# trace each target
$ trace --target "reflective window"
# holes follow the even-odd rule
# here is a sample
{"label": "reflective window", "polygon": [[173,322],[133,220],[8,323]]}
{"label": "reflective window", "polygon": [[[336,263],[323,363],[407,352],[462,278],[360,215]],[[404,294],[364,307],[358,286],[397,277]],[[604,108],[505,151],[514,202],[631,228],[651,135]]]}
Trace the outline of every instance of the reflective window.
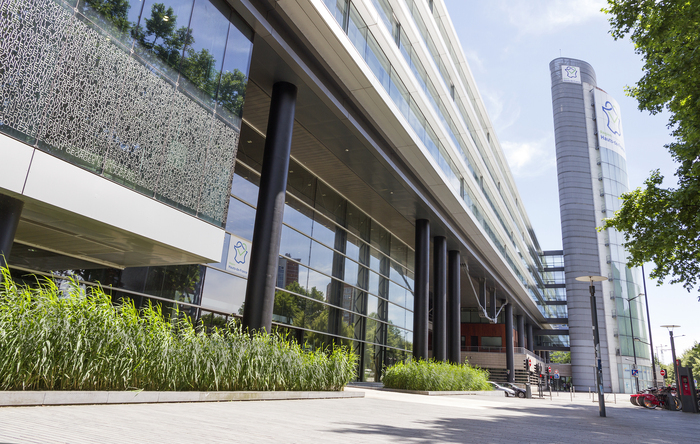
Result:
{"label": "reflective window", "polygon": [[202,306],[209,309],[221,312],[242,315],[246,289],[247,280],[210,268],[206,272],[202,298]]}
{"label": "reflective window", "polygon": [[308,266],[311,248],[311,239],[304,235],[286,226],[283,226],[282,230],[280,250],[279,253],[282,256],[287,256]]}
{"label": "reflective window", "polygon": [[248,240],[252,240],[255,220],[255,209],[244,203],[234,198],[230,198],[228,212],[225,229],[238,236]]}
{"label": "reflective window", "polygon": [[259,189],[259,182],[260,178],[257,173],[243,166],[238,162],[236,167],[231,189],[231,193],[235,196],[253,206],[257,205]]}

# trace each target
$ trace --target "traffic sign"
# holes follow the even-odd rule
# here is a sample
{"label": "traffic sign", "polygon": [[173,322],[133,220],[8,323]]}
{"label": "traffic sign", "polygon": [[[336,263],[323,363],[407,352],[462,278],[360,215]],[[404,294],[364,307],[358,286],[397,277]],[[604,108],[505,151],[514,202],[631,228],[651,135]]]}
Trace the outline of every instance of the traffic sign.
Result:
{"label": "traffic sign", "polygon": [[660,375],[663,377],[667,376],[666,375],[666,371],[663,369],[660,370]]}
{"label": "traffic sign", "polygon": [[555,371],[554,378],[555,379],[560,379],[560,377],[559,373]]}
{"label": "traffic sign", "polygon": [[554,372],[555,375],[559,375],[559,370],[557,369],[555,369]]}
{"label": "traffic sign", "polygon": [[632,368],[631,373],[633,377],[638,377],[638,374],[639,370],[637,369],[633,369]]}

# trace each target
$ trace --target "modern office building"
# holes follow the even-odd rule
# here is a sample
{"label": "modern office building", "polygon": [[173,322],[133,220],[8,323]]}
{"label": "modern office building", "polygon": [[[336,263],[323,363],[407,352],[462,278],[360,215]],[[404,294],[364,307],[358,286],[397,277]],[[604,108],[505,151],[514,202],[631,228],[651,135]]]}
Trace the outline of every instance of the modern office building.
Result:
{"label": "modern office building", "polygon": [[576,281],[576,277],[591,275],[608,277],[605,281],[595,284],[604,385],[606,391],[633,393],[638,389],[633,373],[636,360],[640,389],[652,385],[650,352],[641,294],[641,274],[639,269],[626,267],[627,253],[622,245],[624,238],[615,229],[595,230],[603,225],[603,219],[611,216],[620,206],[619,196],[629,190],[626,166],[626,156],[620,108],[615,99],[597,86],[595,72],[589,64],[581,60],[558,58],[550,63],[560,203],[571,358],[573,380],[577,387],[595,387],[595,351],[591,334],[592,320],[589,284]]}
{"label": "modern office building", "polygon": [[18,279],[27,273],[77,277],[86,285],[101,285],[115,297],[155,302],[215,325],[233,317],[252,329],[279,327],[313,348],[342,342],[360,355],[359,380],[378,380],[383,366],[410,356],[455,360],[496,347],[506,379],[514,379],[516,356],[538,357],[534,337],[566,321],[566,306],[545,290],[540,249],[444,4],[439,0],[121,0],[3,0],[0,5],[0,250]]}

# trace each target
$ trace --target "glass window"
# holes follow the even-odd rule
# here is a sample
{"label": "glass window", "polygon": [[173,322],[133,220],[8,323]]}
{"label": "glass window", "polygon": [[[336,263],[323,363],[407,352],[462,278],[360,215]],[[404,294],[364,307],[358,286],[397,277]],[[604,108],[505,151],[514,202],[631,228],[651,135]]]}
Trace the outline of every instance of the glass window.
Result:
{"label": "glass window", "polygon": [[234,198],[230,198],[227,218],[226,221],[225,229],[238,236],[248,240],[252,240],[254,227],[255,215],[255,209],[244,203]]}
{"label": "glass window", "polygon": [[312,235],[313,220],[314,212],[299,202],[291,196],[287,196],[287,201],[285,207],[283,218],[284,223],[310,236]]}
{"label": "glass window", "polygon": [[289,172],[287,182],[287,191],[307,204],[313,207],[317,184],[316,178],[307,170],[292,160],[290,160]]}
{"label": "glass window", "polygon": [[259,189],[259,175],[241,164],[242,163],[237,163],[231,189],[231,193],[235,196],[253,206],[257,205]]}
{"label": "glass window", "polygon": [[360,265],[353,261],[348,258],[345,258],[345,271],[344,269],[345,278],[344,280],[348,283],[352,285],[360,286]]}
{"label": "glass window", "polygon": [[292,258],[296,261],[303,263],[301,264],[309,265],[309,260],[311,248],[311,239],[304,235],[286,226],[283,226],[282,231],[279,255]]}
{"label": "glass window", "polygon": [[335,246],[336,231],[338,227],[319,214],[314,214],[314,220],[312,234],[313,239],[325,244],[330,247]]}
{"label": "glass window", "polygon": [[390,301],[402,306],[405,306],[406,302],[406,289],[400,286],[394,282],[390,280],[389,289],[389,299]]}
{"label": "glass window", "polygon": [[406,310],[397,306],[393,304],[388,304],[388,317],[389,323],[397,327],[405,328],[406,323]]}
{"label": "glass window", "polygon": [[252,51],[252,42],[253,34],[251,30],[235,12],[230,15],[231,23],[229,28],[225,54],[217,92],[218,113],[226,118],[236,126],[240,128],[240,121],[247,85],[247,79]]}
{"label": "glass window", "polygon": [[230,8],[225,4],[216,0],[197,0],[195,3],[190,24],[190,36],[185,47],[184,54],[180,68],[181,76],[179,80],[180,87],[207,105],[213,106],[221,70],[229,25]]}
{"label": "glass window", "polygon": [[310,267],[329,275],[331,275],[333,270],[333,251],[330,249],[314,241],[313,240],[311,247],[311,253],[309,263]]}
{"label": "glass window", "polygon": [[345,14],[347,10],[347,0],[323,0],[325,4],[333,15],[339,25],[343,26]]}
{"label": "glass window", "polygon": [[[95,0],[79,0],[78,11],[99,27],[128,46],[131,46],[131,29],[137,26],[143,5],[142,1],[136,0],[123,0],[120,2],[111,2]],[[71,2],[74,6],[75,1]]]}
{"label": "glass window", "polygon": [[243,305],[244,305],[247,280],[210,268],[206,272],[202,298],[202,307],[226,313],[243,314]]}
{"label": "glass window", "polygon": [[353,44],[363,58],[365,58],[366,50],[366,36],[367,30],[366,25],[353,5],[351,3],[350,14],[350,21],[349,19],[347,34]]}
{"label": "glass window", "polygon": [[193,0],[166,0],[162,2],[155,0],[146,0],[139,25],[132,30],[132,35],[137,43],[135,47],[136,52],[150,64],[156,67],[165,75],[173,81],[177,80],[178,71],[184,47],[192,41],[192,31],[188,28]]}
{"label": "glass window", "polygon": [[297,295],[282,291],[277,291],[275,294],[275,299],[273,309],[273,321],[289,325],[300,327],[304,327],[306,299]]}
{"label": "glass window", "polygon": [[327,294],[331,287],[332,280],[331,277],[325,275],[317,272],[309,268],[308,273],[308,279],[307,288],[308,294],[312,296],[316,299],[323,300],[328,300]]}

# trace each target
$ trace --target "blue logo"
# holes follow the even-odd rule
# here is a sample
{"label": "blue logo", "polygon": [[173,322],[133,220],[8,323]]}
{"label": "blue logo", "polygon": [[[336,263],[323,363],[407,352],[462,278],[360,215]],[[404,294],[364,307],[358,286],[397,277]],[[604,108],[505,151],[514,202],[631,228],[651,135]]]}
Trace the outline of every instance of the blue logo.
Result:
{"label": "blue logo", "polygon": [[610,101],[606,101],[606,102],[602,109],[605,113],[607,117],[607,126],[610,131],[614,134],[621,136],[621,121],[619,113],[615,107]]}
{"label": "blue logo", "polygon": [[573,79],[577,79],[578,77],[578,69],[575,67],[570,66],[566,67],[564,71],[566,72],[568,78]]}
{"label": "blue logo", "polygon": [[248,254],[247,247],[240,241],[238,241],[234,246],[235,251],[235,255],[234,259],[236,263],[240,264],[244,264],[246,262],[247,254]]}

